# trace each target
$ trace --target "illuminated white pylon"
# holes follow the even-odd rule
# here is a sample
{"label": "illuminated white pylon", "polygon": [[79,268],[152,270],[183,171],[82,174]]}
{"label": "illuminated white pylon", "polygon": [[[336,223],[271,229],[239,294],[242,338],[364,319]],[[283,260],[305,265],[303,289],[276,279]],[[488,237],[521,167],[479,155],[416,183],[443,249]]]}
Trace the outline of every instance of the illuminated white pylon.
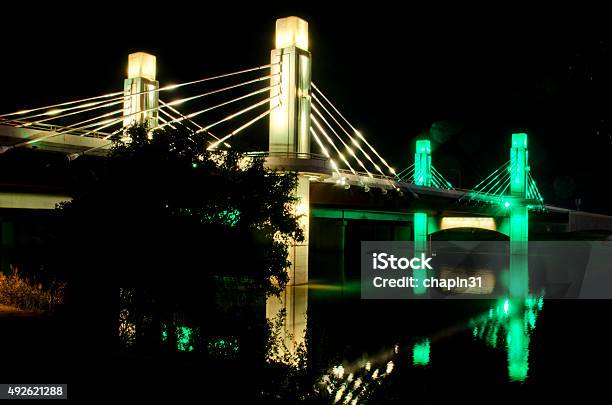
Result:
{"label": "illuminated white pylon", "polygon": [[158,122],[159,92],[154,90],[159,89],[159,83],[156,79],[156,56],[141,52],[137,52],[129,55],[128,64],[128,75],[124,82],[124,93],[126,97],[124,103],[124,115],[123,126],[126,127],[136,123],[139,124],[146,124],[150,128],[157,128]]}
{"label": "illuminated white pylon", "polygon": [[276,20],[276,49],[271,50],[271,74],[277,74],[271,78],[271,86],[280,85],[280,95],[269,102],[272,107],[280,102],[280,106],[271,112],[270,117],[269,150],[273,153],[297,153],[307,155],[310,151],[310,113],[311,55],[308,49],[308,23],[297,17],[289,17]]}

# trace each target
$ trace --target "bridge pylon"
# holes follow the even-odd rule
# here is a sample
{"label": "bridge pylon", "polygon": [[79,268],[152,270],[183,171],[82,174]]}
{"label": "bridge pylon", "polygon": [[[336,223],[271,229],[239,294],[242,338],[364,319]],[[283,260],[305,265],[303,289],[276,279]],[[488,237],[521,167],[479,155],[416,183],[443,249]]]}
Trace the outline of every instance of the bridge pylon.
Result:
{"label": "bridge pylon", "polygon": [[123,126],[126,127],[135,124],[144,124],[151,128],[155,128],[158,123],[159,91],[159,83],[156,79],[156,56],[143,52],[137,52],[129,55],[128,60],[127,78],[124,81],[124,88],[125,96],[123,116]]}
{"label": "bridge pylon", "polygon": [[298,201],[293,210],[300,218],[300,223],[304,236],[304,241],[290,245],[288,260],[292,263],[288,269],[289,280],[285,289],[279,298],[273,297],[268,298],[266,306],[266,317],[272,321],[284,309],[284,348],[293,356],[305,341],[308,294],[308,262],[309,244],[310,186],[308,161],[310,157],[311,55],[308,49],[308,22],[297,17],[287,17],[276,20],[275,48],[271,52],[271,111],[269,121],[269,151],[268,166],[298,171],[298,185],[295,191]]}
{"label": "bridge pylon", "polygon": [[[413,181],[415,185],[422,186],[431,187],[432,183],[431,156],[431,145],[430,140],[417,140],[416,143]],[[413,224],[414,232],[414,256],[417,257],[427,253],[428,216],[426,212],[415,212]],[[422,284],[426,276],[426,269],[414,269],[414,277],[417,281],[417,285],[413,289],[414,295],[423,295],[427,291]]]}
{"label": "bridge pylon", "polygon": [[527,133],[514,133],[512,137],[512,142],[510,150],[510,194],[511,198],[509,202],[510,216],[510,268],[509,291],[511,297],[516,298],[528,297],[529,289],[528,254],[528,222],[529,218],[527,200],[528,194],[528,177],[530,169],[528,162]]}

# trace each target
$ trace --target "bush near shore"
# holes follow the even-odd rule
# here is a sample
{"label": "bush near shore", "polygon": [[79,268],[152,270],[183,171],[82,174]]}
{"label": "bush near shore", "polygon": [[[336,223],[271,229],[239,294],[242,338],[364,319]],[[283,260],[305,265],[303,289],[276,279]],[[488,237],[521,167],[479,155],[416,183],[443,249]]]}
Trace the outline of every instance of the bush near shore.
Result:
{"label": "bush near shore", "polygon": [[11,266],[11,274],[7,275],[0,273],[0,304],[11,306],[24,310],[31,310],[45,312],[53,311],[57,305],[63,303],[64,297],[65,283],[57,282],[52,282],[49,286],[45,286],[33,278],[27,278],[20,274],[17,268]]}

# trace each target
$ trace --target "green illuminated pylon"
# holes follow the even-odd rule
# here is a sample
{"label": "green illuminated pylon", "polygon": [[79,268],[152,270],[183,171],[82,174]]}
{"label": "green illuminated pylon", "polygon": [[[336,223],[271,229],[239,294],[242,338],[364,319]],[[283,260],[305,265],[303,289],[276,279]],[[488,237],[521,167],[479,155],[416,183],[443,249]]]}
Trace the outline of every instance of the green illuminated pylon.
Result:
{"label": "green illuminated pylon", "polygon": [[527,177],[529,172],[527,142],[527,134],[523,133],[512,134],[512,146],[510,152],[510,165],[511,181],[510,192],[512,202],[508,208],[510,208],[510,281],[509,288],[511,298],[522,298],[527,297],[529,290],[528,255],[528,207],[525,201],[527,197]]}
{"label": "green illuminated pylon", "polygon": [[[416,140],[414,183],[419,186],[431,186],[432,177],[431,166],[431,146],[429,140]],[[427,213],[417,211],[414,215],[414,256],[418,257],[423,253],[427,254],[427,237],[428,233],[427,224],[428,220]],[[416,269],[413,273],[416,285],[413,289],[414,294],[421,295],[427,291],[422,285],[426,275],[426,269]]]}
{"label": "green illuminated pylon", "polygon": [[429,140],[417,140],[416,143],[415,159],[414,168],[415,166],[414,175],[414,184],[420,186],[425,186],[430,187],[432,181],[431,158],[431,146]]}
{"label": "green illuminated pylon", "polygon": [[[427,224],[428,219],[426,213],[420,212],[416,212],[414,215],[414,257],[420,257],[422,253],[427,254],[427,237],[428,233]],[[414,294],[418,295],[422,295],[426,292],[426,288],[423,286],[423,282],[427,275],[427,269],[413,269],[413,276],[415,280],[415,286],[413,289]]]}

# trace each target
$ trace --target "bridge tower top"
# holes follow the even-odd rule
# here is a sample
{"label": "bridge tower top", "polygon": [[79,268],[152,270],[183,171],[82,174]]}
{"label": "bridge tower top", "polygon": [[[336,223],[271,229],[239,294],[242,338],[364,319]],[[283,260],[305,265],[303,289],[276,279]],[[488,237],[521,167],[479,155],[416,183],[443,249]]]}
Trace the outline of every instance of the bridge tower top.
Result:
{"label": "bridge tower top", "polygon": [[158,122],[159,92],[154,90],[159,89],[159,83],[156,79],[156,56],[143,52],[137,52],[129,55],[128,60],[127,78],[124,81],[124,91],[127,97],[124,102],[123,123],[124,127],[137,123],[140,124],[146,124],[150,128],[155,128]]}
{"label": "bridge tower top", "polygon": [[274,153],[282,153],[306,156],[310,153],[311,73],[311,56],[308,50],[308,23],[304,20],[297,17],[287,17],[276,20],[276,34],[275,43],[276,49],[271,50],[271,88],[269,142],[269,152]]}
{"label": "bridge tower top", "polygon": [[308,51],[309,38],[308,37],[308,22],[298,17],[293,16],[277,19],[276,23],[275,44],[276,49],[280,49],[292,47],[297,47],[305,51]]}
{"label": "bridge tower top", "polygon": [[510,163],[511,181],[510,192],[512,196],[523,199],[527,197],[527,177],[529,173],[527,139],[527,133],[514,133],[512,136],[512,145],[510,151]]}
{"label": "bridge tower top", "polygon": [[414,184],[421,186],[426,186],[430,187],[432,183],[431,156],[431,144],[430,140],[417,140],[416,142],[415,157]]}

